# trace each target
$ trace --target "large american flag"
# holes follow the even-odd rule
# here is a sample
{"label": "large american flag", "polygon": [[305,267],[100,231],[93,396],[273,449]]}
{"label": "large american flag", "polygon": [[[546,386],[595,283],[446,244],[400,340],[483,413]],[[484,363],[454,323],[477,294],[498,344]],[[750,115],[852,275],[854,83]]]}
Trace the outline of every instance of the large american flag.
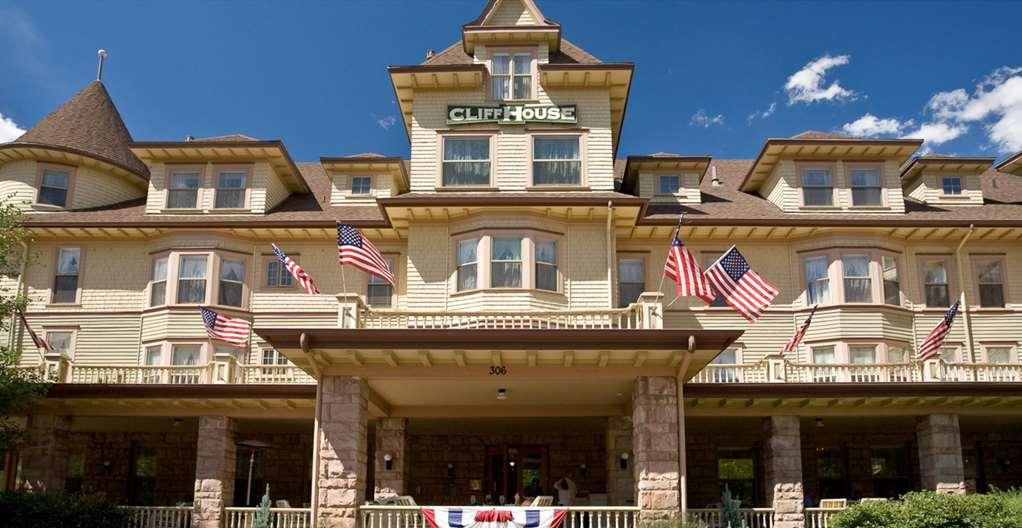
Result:
{"label": "large american flag", "polygon": [[814,305],[809,315],[800,327],[785,346],[782,353],[796,351],[801,341],[804,337],[811,323],[817,308],[818,307]]}
{"label": "large american flag", "polygon": [[25,318],[24,313],[19,311],[18,314],[22,323],[28,332],[33,342],[37,349],[41,349],[47,352],[54,352],[53,347],[48,342],[33,331]]}
{"label": "large american flag", "polygon": [[273,252],[277,256],[281,263],[302,286],[309,294],[319,294],[319,291],[311,277],[292,259],[288,256],[275,244],[271,244]]}
{"label": "large american flag", "polygon": [[376,247],[355,228],[346,224],[338,224],[338,253],[340,265],[349,264],[366,272],[376,276],[388,282],[394,287],[395,279],[386,261]]}
{"label": "large american flag", "polygon": [[423,508],[421,512],[429,528],[560,528],[563,524],[568,510],[561,508],[501,507],[483,506],[485,507],[447,507]]}
{"label": "large american flag", "polygon": [[925,360],[930,359],[938,355],[946,337],[950,332],[955,317],[959,308],[960,300],[950,307],[943,318],[927,336],[920,347],[919,352],[920,359]]}
{"label": "large american flag", "polygon": [[743,255],[738,250],[734,245],[703,273],[714,289],[724,300],[728,304],[744,317],[751,322],[755,322],[779,293],[778,289],[772,285],[751,269]]}
{"label": "large american flag", "polygon": [[702,271],[695,257],[676,235],[669,250],[664,269],[665,275],[676,283],[677,296],[693,296],[698,297],[709,304],[714,300],[715,294],[711,286],[704,276]]}
{"label": "large american flag", "polygon": [[210,338],[222,341],[232,345],[241,347],[247,344],[250,333],[250,323],[242,319],[229,317],[205,307],[200,307],[200,311],[206,331]]}

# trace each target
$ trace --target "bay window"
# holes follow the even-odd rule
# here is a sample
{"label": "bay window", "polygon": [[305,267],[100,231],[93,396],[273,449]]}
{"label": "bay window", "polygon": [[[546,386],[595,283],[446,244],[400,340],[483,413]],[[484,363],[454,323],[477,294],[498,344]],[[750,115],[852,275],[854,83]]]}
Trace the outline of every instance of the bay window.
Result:
{"label": "bay window", "polygon": [[581,136],[576,135],[570,136],[535,135],[533,139],[533,185],[581,185],[582,181]]}
{"label": "bay window", "polygon": [[976,261],[977,278],[977,282],[980,304],[981,307],[1005,307],[1003,271],[1002,270],[1002,260],[998,259],[985,259]]}
{"label": "bay window", "polygon": [[829,168],[804,168],[801,174],[801,183],[803,190],[803,205],[808,206],[833,206],[833,188],[832,173]]}
{"label": "bay window", "polygon": [[51,303],[74,303],[78,301],[80,267],[81,261],[81,248],[59,248],[57,254],[56,271]]}
{"label": "bay window", "polygon": [[239,209],[244,208],[246,204],[246,200],[248,172],[244,170],[234,169],[226,169],[218,171],[214,207],[220,209]]}
{"label": "bay window", "polygon": [[243,303],[245,268],[245,263],[240,260],[222,259],[220,267],[219,290],[219,304],[229,306],[241,307]]}
{"label": "bay window", "polygon": [[870,365],[876,363],[876,345],[849,345],[849,363],[855,365]]}
{"label": "bay window", "polygon": [[41,175],[36,203],[51,205],[62,207],[67,207],[67,199],[70,182],[70,170],[55,167],[43,166]]}
{"label": "bay window", "polygon": [[901,302],[900,293],[900,281],[899,277],[897,259],[892,256],[884,255],[881,260],[882,270],[883,291],[885,304],[900,306]]}
{"label": "bay window", "polygon": [[491,150],[489,137],[462,137],[444,136],[443,141],[442,176],[441,185],[446,186],[488,186],[491,182]]}
{"label": "bay window", "polygon": [[870,258],[867,256],[852,255],[842,257],[843,278],[844,294],[846,303],[867,303],[872,302],[872,285],[870,275]]}
{"label": "bay window", "polygon": [[200,304],[206,302],[206,283],[208,268],[208,255],[183,255],[179,259],[177,290],[177,303],[188,304]]}
{"label": "bay window", "polygon": [[161,257],[154,260],[151,277],[150,294],[150,306],[159,306],[166,303],[166,295],[168,267],[169,257]]}
{"label": "bay window", "polygon": [[478,288],[478,252],[479,238],[473,238],[459,241],[457,245],[457,291],[461,291],[472,290]]}
{"label": "bay window", "polygon": [[932,260],[924,263],[924,289],[926,305],[929,307],[946,307],[950,306],[950,294],[947,265],[945,260]]}
{"label": "bay window", "polygon": [[146,366],[158,366],[162,365],[162,354],[163,348],[162,344],[158,344],[154,345],[145,346],[143,364]]}
{"label": "bay window", "polygon": [[198,169],[190,170],[172,170],[170,176],[167,203],[167,209],[193,209],[198,207],[198,192],[201,177]]}
{"label": "bay window", "polygon": [[851,168],[850,174],[852,197],[852,206],[880,206],[883,202],[883,192],[881,184],[881,174],[879,168]]}
{"label": "bay window", "polygon": [[641,257],[623,257],[618,260],[618,307],[626,307],[630,304],[636,302],[645,289],[645,260]]}
{"label": "bay window", "polygon": [[555,241],[549,240],[540,240],[535,243],[535,280],[536,288],[541,290],[558,291],[557,245]]}
{"label": "bay window", "polygon": [[827,303],[830,299],[829,292],[829,258],[824,256],[805,258],[805,271],[807,295],[807,303],[811,305]]}
{"label": "bay window", "polygon": [[496,288],[506,287],[515,288],[522,286],[522,237],[493,237],[491,244],[491,287]]}
{"label": "bay window", "polygon": [[490,69],[491,83],[491,96],[493,100],[501,101],[506,100],[523,100],[532,98],[532,53],[497,53],[492,56]]}
{"label": "bay window", "polygon": [[837,359],[835,351],[835,345],[828,345],[824,346],[815,346],[811,347],[812,363],[818,366],[813,371],[813,380],[820,383],[827,382],[833,382],[837,380],[837,372],[834,367],[826,366],[837,363]]}
{"label": "bay window", "polygon": [[889,345],[887,349],[887,363],[892,364],[901,364],[909,362],[909,354],[907,349],[903,346],[897,346]]}
{"label": "bay window", "polygon": [[[172,344],[171,363],[175,366],[194,366],[199,365],[202,352],[202,344]],[[169,372],[169,383],[174,384],[196,384],[200,382],[200,373],[195,370],[187,369],[189,370],[173,370]]]}

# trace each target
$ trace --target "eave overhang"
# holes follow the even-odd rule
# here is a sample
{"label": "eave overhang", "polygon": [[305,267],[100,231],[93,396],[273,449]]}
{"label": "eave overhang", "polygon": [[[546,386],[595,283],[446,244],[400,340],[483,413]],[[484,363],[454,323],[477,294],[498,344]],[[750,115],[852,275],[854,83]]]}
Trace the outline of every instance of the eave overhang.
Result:
{"label": "eave overhang", "polygon": [[82,150],[64,146],[22,142],[0,144],[0,165],[11,161],[30,160],[89,167],[123,177],[135,186],[144,187],[149,180],[148,172],[143,173],[109,158]]}
{"label": "eave overhang", "polygon": [[1001,172],[1012,173],[1017,174],[1022,172],[1022,150],[1002,162],[996,166],[996,169]]}
{"label": "eave overhang", "polygon": [[408,191],[409,181],[404,158],[395,156],[344,156],[340,157],[320,157],[320,164],[329,172],[368,173],[387,173],[394,177],[399,191]]}
{"label": "eave overhang", "polygon": [[913,158],[903,167],[900,176],[904,188],[926,170],[954,172],[962,174],[980,174],[991,167],[996,158],[990,157],[929,157],[924,156]]}
{"label": "eave overhang", "polygon": [[743,192],[757,192],[781,159],[790,158],[813,160],[884,160],[893,159],[902,164],[924,143],[922,139],[886,139],[882,140],[864,139],[812,139],[772,138],[767,140],[739,187]]}
{"label": "eave overhang", "polygon": [[302,193],[309,192],[309,188],[281,140],[226,141],[200,141],[148,141],[134,142],[131,147],[133,153],[147,163],[159,162],[164,163],[204,163],[208,162],[235,163],[265,161],[269,163],[277,176],[281,178],[292,192]]}
{"label": "eave overhang", "polygon": [[551,53],[556,52],[560,48],[561,28],[556,24],[546,24],[542,25],[517,25],[511,26],[481,25],[464,25],[462,29],[462,43],[464,51],[473,56],[476,45],[513,45],[547,43]]}
{"label": "eave overhang", "polygon": [[647,156],[629,156],[627,159],[622,184],[621,191],[630,194],[634,194],[638,191],[634,188],[637,183],[639,173],[645,171],[672,171],[695,172],[699,173],[699,181],[702,182],[712,160],[712,156],[674,156],[651,155]]}
{"label": "eave overhang", "polygon": [[388,69],[396,99],[398,103],[406,133],[410,139],[414,94],[416,90],[451,90],[455,91],[481,89],[486,72],[484,64],[457,64],[455,65],[391,65]]}
{"label": "eave overhang", "polygon": [[612,136],[613,134],[613,155],[616,160],[618,147],[627,107],[634,70],[634,63],[561,64],[557,63],[539,64],[540,83],[547,89],[581,89],[600,88],[609,90]]}

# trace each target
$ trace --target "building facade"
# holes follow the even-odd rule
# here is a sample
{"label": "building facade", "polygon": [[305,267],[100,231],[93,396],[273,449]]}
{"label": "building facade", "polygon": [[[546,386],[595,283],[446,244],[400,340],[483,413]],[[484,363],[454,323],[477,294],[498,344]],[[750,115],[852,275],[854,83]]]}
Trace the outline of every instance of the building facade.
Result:
{"label": "building facade", "polygon": [[[579,490],[571,518],[601,525],[695,514],[712,525],[725,487],[741,501],[747,518],[758,526],[816,526],[829,511],[820,500],[888,498],[918,488],[960,493],[1022,485],[1022,176],[1022,154],[1006,159],[919,155],[920,140],[855,138],[817,132],[767,140],[754,160],[663,153],[623,156],[617,151],[634,68],[630,63],[605,63],[567,40],[531,0],[491,0],[452,45],[415,65],[388,67],[410,145],[410,159],[365,153],[295,163],[282,142],[237,134],[179,141],[133,141],[102,82],[94,81],[14,142],[0,145],[0,196],[21,208],[31,233],[22,276],[2,286],[28,296],[27,321],[55,350],[38,350],[21,324],[3,338],[21,350],[21,369],[41,369],[58,383],[26,419],[28,440],[4,462],[7,487],[101,493],[136,509],[138,517],[200,527],[243,526],[267,483],[283,519],[326,527],[421,522],[415,509],[368,504],[384,497],[411,496],[417,504],[511,503],[516,497],[557,496],[556,481],[569,474]],[[754,325],[717,299],[712,304],[676,295],[661,272],[679,216],[681,240],[707,265],[734,244],[781,294]],[[382,251],[397,279],[395,286],[337,263],[336,224],[353,224]],[[252,322],[250,344],[236,348],[208,339],[198,306]],[[938,359],[918,361],[918,345],[957,299],[963,306]],[[321,294],[306,294],[270,250],[275,242],[316,280]],[[797,352],[779,353],[815,305],[814,321]]]}

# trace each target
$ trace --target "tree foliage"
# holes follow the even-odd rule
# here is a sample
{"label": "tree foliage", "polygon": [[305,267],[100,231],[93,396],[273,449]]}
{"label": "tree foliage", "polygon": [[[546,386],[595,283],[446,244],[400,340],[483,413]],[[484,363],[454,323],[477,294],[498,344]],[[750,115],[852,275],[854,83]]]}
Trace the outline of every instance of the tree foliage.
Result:
{"label": "tree foliage", "polygon": [[270,486],[267,483],[266,489],[259,506],[258,510],[255,512],[253,520],[252,528],[270,528],[271,524],[271,514],[270,510],[271,506],[271,501],[269,493]]}
{"label": "tree foliage", "polygon": [[833,528],[955,528],[959,527],[980,528],[1022,528],[1022,516],[1018,516],[1017,503],[1020,496],[1018,492],[1003,492],[987,494],[955,495],[939,494],[931,491],[907,493],[900,501],[872,502],[854,505],[834,516],[828,524]]}

